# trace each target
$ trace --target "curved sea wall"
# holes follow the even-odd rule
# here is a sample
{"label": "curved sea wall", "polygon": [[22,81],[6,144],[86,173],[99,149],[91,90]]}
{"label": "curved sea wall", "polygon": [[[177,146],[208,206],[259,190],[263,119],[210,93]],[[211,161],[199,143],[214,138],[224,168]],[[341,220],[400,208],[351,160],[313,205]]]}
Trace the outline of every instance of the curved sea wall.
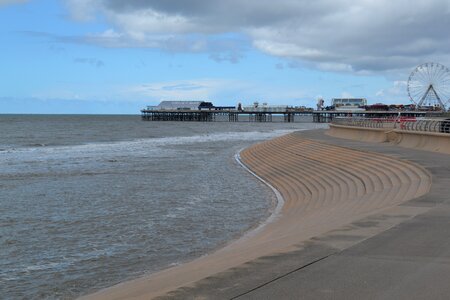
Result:
{"label": "curved sea wall", "polygon": [[149,276],[121,284],[86,297],[88,299],[148,299],[163,295],[170,295],[195,284],[201,280],[263,257],[297,250],[301,243],[371,215],[382,212],[399,204],[427,193],[431,184],[431,176],[427,171],[418,165],[379,154],[354,150],[303,138],[295,134],[291,134],[254,145],[242,151],[240,155],[242,163],[251,171],[278,191],[284,199],[284,204],[278,214],[262,228],[245,235],[240,239],[213,253],[185,264],[168,269]]}
{"label": "curved sea wall", "polygon": [[403,147],[412,148],[423,150],[450,154],[450,134],[446,133],[422,132],[410,131],[394,130],[388,134],[390,142]]}
{"label": "curved sea wall", "polygon": [[444,133],[417,131],[411,131],[395,129],[369,128],[364,127],[348,126],[330,124],[330,128],[327,132],[328,135],[336,137],[367,142],[388,142],[403,147],[450,154],[450,134]]}
{"label": "curved sea wall", "polygon": [[378,128],[367,128],[351,126],[338,125],[330,124],[330,127],[328,131],[329,135],[341,138],[357,140],[367,142],[387,142],[388,140],[386,129]]}

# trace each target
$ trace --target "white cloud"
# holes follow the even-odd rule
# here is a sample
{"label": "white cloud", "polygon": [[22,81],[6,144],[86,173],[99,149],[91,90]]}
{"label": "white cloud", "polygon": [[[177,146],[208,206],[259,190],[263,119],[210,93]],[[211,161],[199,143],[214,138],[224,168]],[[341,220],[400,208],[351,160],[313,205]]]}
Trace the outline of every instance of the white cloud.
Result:
{"label": "white cloud", "polygon": [[317,65],[318,69],[325,71],[344,72],[352,72],[354,71],[351,65],[343,63],[324,62],[322,63],[318,63]]}
{"label": "white cloud", "polygon": [[278,56],[294,58],[298,57],[299,58],[310,59],[319,58],[325,54],[318,49],[310,48],[304,48],[298,45],[290,43],[284,42],[275,42],[271,40],[254,40],[254,46],[267,53],[276,56]]}
{"label": "white cloud", "polygon": [[[192,0],[178,1],[156,0],[67,0],[74,16],[78,19],[88,18],[101,13],[122,36],[111,38],[105,41],[109,46],[118,45],[136,47],[140,45],[167,49],[167,42],[159,42],[170,36],[177,42],[170,46],[181,51],[210,51],[208,44],[210,37],[231,33],[237,33],[248,37],[254,47],[268,54],[284,58],[293,59],[312,65],[320,69],[343,72],[358,72],[362,74],[409,69],[424,61],[438,61],[445,64],[450,63],[450,41],[448,31],[450,27],[450,2],[446,0],[417,1],[412,4],[409,0],[392,1],[388,0],[364,0],[360,1],[342,0],[281,0],[277,1],[265,0],[230,0],[226,1],[212,0]],[[117,39],[121,41],[114,44],[110,39]]]}
{"label": "white cloud", "polygon": [[113,23],[124,29],[128,34],[138,36],[143,36],[146,34],[155,34],[168,33],[175,34],[197,32],[195,27],[188,18],[180,15],[172,15],[156,11],[152,9],[144,9],[136,11],[132,13],[119,13],[107,12],[107,16],[113,21]]}
{"label": "white cloud", "polygon": [[199,79],[197,80],[183,80],[177,81],[157,82],[135,85],[123,89],[125,94],[137,95],[139,97],[147,97],[151,100],[157,101],[162,100],[207,100],[213,97],[221,90],[227,86],[227,80],[203,79]]}

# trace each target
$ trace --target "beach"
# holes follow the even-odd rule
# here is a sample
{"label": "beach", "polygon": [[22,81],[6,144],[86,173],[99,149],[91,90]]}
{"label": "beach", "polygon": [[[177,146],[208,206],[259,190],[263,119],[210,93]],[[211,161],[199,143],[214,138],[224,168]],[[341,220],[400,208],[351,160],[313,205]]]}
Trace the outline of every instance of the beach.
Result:
{"label": "beach", "polygon": [[[279,257],[307,249],[312,240],[328,235],[332,232],[340,232],[345,237],[345,228],[358,221],[380,214],[393,215],[391,219],[378,226],[353,229],[359,230],[360,238],[332,242],[333,251],[344,249],[383,231],[405,220],[399,214],[410,217],[423,211],[421,209],[399,209],[398,205],[426,194],[431,187],[431,174],[418,164],[389,156],[364,150],[357,150],[344,146],[316,140],[314,134],[308,135],[294,133],[257,144],[241,151],[240,160],[246,167],[280,193],[284,203],[280,210],[275,213],[264,226],[248,233],[241,238],[210,254],[184,264],[138,279],[120,284],[83,298],[86,299],[147,299],[161,296],[185,298],[197,295],[198,287],[202,296],[202,286],[209,286],[209,292],[215,287],[216,297],[223,291],[251,289],[249,281],[268,279],[283,273],[282,266],[288,267],[284,264],[266,266],[271,271],[258,273],[257,266],[265,264],[260,262],[275,257]],[[241,274],[255,275],[251,278],[238,282],[230,280],[231,273],[235,278],[248,277]],[[252,282],[253,286],[258,286],[257,282]],[[212,280],[215,284],[207,283]]]}

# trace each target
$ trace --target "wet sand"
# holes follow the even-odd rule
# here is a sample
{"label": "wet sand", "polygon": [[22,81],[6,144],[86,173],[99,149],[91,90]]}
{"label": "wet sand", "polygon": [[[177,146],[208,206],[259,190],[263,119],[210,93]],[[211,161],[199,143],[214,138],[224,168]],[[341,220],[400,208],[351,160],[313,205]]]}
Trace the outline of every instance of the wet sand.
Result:
{"label": "wet sand", "polygon": [[85,297],[87,299],[147,299],[165,295],[178,288],[191,286],[200,280],[219,273],[269,255],[278,255],[298,250],[301,243],[356,221],[392,208],[404,202],[428,193],[431,182],[431,176],[425,169],[413,163],[374,153],[346,148],[308,139],[296,134],[290,134],[248,148],[241,152],[241,160],[249,169],[278,190],[284,200],[284,205],[270,223],[217,251],[188,263],[159,272],[150,276],[127,282]]}

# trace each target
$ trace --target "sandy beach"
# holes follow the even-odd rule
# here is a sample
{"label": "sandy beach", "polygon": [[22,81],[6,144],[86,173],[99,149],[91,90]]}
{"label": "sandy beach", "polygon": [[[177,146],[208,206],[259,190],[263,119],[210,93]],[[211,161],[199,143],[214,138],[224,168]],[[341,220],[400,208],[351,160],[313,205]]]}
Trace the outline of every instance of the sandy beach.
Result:
{"label": "sandy beach", "polygon": [[399,204],[427,193],[431,183],[430,174],[418,165],[379,154],[354,150],[307,139],[294,134],[291,134],[246,148],[241,153],[241,160],[249,169],[278,190],[285,202],[281,210],[270,223],[217,251],[188,263],[165,270],[149,276],[123,283],[88,296],[83,299],[148,299],[163,295],[178,288],[189,286],[202,279],[264,256],[288,252],[298,249],[302,242]]}

